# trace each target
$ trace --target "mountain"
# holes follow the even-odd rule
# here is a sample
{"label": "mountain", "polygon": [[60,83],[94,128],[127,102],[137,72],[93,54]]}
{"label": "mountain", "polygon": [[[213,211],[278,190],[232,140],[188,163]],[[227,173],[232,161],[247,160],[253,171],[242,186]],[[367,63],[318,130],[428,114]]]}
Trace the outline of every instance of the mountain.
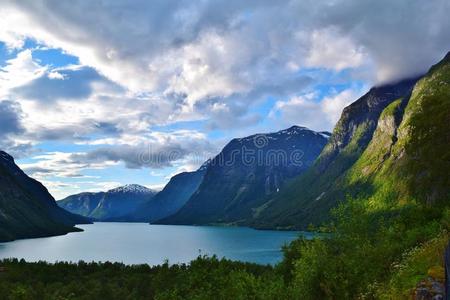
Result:
{"label": "mountain", "polygon": [[106,192],[90,193],[82,193],[69,196],[57,202],[59,206],[73,213],[101,221],[106,221],[120,217],[136,210],[139,206],[153,198],[157,192],[142,186],[134,184],[130,184],[110,190]]}
{"label": "mountain", "polygon": [[165,187],[150,200],[140,205],[136,210],[131,213],[116,219],[116,221],[141,222],[153,222],[171,215],[175,213],[188,201],[191,196],[198,188],[202,181],[207,168],[206,164],[197,170],[192,172],[186,172],[180,173],[172,177]]}
{"label": "mountain", "polygon": [[39,182],[27,176],[15,163],[13,158],[5,152],[0,151],[0,241],[7,241],[24,238],[29,238],[40,237],[64,234],[75,231],[81,231],[73,226],[76,224],[90,223],[88,219],[68,212],[58,207],[54,199],[49,193],[47,189]]}
{"label": "mountain", "polygon": [[341,117],[334,130],[329,142],[311,169],[297,178],[268,202],[259,216],[249,224],[261,228],[291,228],[304,229],[310,224],[317,224],[329,220],[330,210],[340,202],[350,198],[368,199],[368,203],[378,206],[389,205],[395,206],[413,203],[438,203],[450,199],[449,185],[450,135],[450,54],[435,66],[422,78],[405,80],[398,83],[374,88],[344,110]]}
{"label": "mountain", "polygon": [[297,176],[306,170],[315,160],[327,142],[330,134],[325,132],[315,132],[304,127],[293,126],[291,128],[274,133],[253,135],[243,138],[234,139],[226,145],[220,153],[209,162],[202,182],[199,187],[183,207],[175,214],[157,222],[164,224],[197,224],[228,223],[239,224],[259,214],[260,208],[258,208],[266,197],[277,193],[286,181]]}

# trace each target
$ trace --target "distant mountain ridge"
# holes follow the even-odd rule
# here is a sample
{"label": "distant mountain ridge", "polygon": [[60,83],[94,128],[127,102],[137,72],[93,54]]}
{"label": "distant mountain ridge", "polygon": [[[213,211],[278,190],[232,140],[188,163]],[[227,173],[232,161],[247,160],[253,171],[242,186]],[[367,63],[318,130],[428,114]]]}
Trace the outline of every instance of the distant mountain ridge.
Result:
{"label": "distant mountain ridge", "polygon": [[153,198],[157,192],[140,185],[134,184],[129,184],[109,190],[106,192],[99,192],[95,193],[87,192],[69,196],[56,202],[59,206],[71,212],[100,221],[105,221],[120,217],[136,210],[139,206]]}
{"label": "distant mountain ridge", "polygon": [[206,163],[194,172],[183,172],[173,176],[163,189],[150,200],[142,204],[134,211],[121,217],[112,219],[114,221],[144,222],[148,222],[152,223],[156,221],[169,216],[177,212],[189,199],[198,188],[203,179],[207,169],[207,163]]}
{"label": "distant mountain ridge", "polygon": [[68,212],[58,207],[54,199],[42,184],[26,175],[15,163],[13,158],[5,152],[0,151],[0,241],[7,241],[16,239],[40,237],[64,234],[75,231],[81,231],[73,226],[79,224],[90,223],[88,219]]}
{"label": "distant mountain ridge", "polygon": [[230,223],[239,224],[259,213],[257,208],[268,195],[278,192],[285,182],[306,170],[315,160],[327,142],[330,133],[322,132],[316,132],[300,126],[293,126],[289,128],[273,133],[252,135],[247,137],[234,139],[228,143],[218,155],[210,161],[202,182],[197,190],[180,210],[175,214],[156,222],[163,224],[197,224]]}

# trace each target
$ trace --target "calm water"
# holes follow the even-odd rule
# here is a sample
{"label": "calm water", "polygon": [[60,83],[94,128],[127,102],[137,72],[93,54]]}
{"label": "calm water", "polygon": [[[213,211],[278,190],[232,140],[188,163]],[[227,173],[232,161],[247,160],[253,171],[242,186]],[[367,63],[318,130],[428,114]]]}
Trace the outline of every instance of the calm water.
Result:
{"label": "calm water", "polygon": [[150,225],[142,223],[96,223],[91,225],[79,225],[86,231],[55,237],[21,240],[8,243],[0,243],[0,258],[23,258],[29,261],[45,260],[50,262],[59,261],[108,261],[123,262],[127,264],[138,264],[142,263],[155,264],[163,263],[166,258],[171,263],[189,262],[197,257],[200,253],[237,260],[266,264],[274,264],[280,261],[282,257],[280,249],[283,244],[288,243],[302,234],[309,238],[313,237],[313,233],[307,233],[280,231],[261,231],[239,227],[180,226],[162,225]]}

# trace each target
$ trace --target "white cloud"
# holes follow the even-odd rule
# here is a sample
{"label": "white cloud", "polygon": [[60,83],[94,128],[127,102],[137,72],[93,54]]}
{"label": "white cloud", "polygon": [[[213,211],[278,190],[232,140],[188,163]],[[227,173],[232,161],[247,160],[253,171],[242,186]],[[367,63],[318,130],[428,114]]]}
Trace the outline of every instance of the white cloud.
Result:
{"label": "white cloud", "polygon": [[23,85],[43,75],[47,69],[46,67],[40,65],[32,59],[32,50],[27,49],[18,53],[16,57],[12,59],[7,60],[5,66],[0,68],[0,98],[8,97],[11,90],[16,87]]}
{"label": "white cloud", "polygon": [[311,35],[311,48],[304,64],[309,67],[319,67],[331,69],[338,71],[348,68],[356,68],[361,66],[370,62],[369,58],[363,47],[358,47],[350,37],[341,35],[335,28],[325,28],[327,29],[314,30]]}
{"label": "white cloud", "polygon": [[348,89],[341,92],[331,95],[319,100],[316,94],[314,93],[294,97],[286,101],[278,101],[268,116],[282,120],[287,127],[291,124],[299,124],[317,131],[331,131],[338,120],[344,107],[355,101],[359,97],[362,95],[362,90]]}
{"label": "white cloud", "polygon": [[66,182],[51,180],[42,179],[42,183],[47,187],[52,195],[55,199],[60,200],[70,195],[76,194],[82,192],[98,192],[105,191],[124,185],[120,182],[116,181],[86,181]]}
{"label": "white cloud", "polygon": [[234,91],[247,90],[254,87],[262,72],[268,67],[273,71],[275,62],[279,68],[322,64],[317,53],[323,53],[327,65],[338,69],[360,66],[363,53],[375,61],[377,77],[382,80],[422,71],[448,50],[449,21],[444,12],[450,8],[447,0],[434,0],[423,2],[393,1],[362,2],[353,0],[321,1],[260,2],[214,1],[193,2],[181,1],[174,3],[116,1],[95,3],[82,1],[60,2],[56,4],[51,1],[37,0],[23,2],[11,1],[3,2],[1,13],[0,38],[11,47],[22,47],[24,37],[32,37],[51,47],[58,47],[80,58],[82,64],[94,67],[109,78],[126,86],[132,91],[150,91],[171,89],[183,91],[187,90],[191,99],[217,95],[225,96]]}
{"label": "white cloud", "polygon": [[365,88],[360,90],[350,89],[345,90],[337,94],[328,96],[323,99],[320,103],[321,108],[327,119],[330,126],[330,130],[332,129],[339,119],[341,115],[343,108],[347,106],[358,99],[362,94],[366,92]]}
{"label": "white cloud", "polygon": [[214,154],[218,149],[208,140],[204,134],[195,131],[183,130],[168,133],[154,132],[145,135],[139,138],[132,136],[126,136],[119,138],[115,141],[109,140],[101,140],[101,143],[109,143],[106,145],[100,146],[88,152],[73,155],[71,159],[87,163],[92,163],[105,161],[116,162],[122,162],[129,168],[140,168],[147,167],[155,169],[170,167],[176,165],[186,165],[194,163],[198,166]]}
{"label": "white cloud", "polygon": [[19,165],[23,170],[37,179],[44,180],[48,177],[71,178],[82,178],[87,176],[82,174],[84,170],[104,169],[117,164],[117,162],[107,161],[86,163],[86,162],[74,160],[73,156],[80,153],[52,152],[42,154],[31,157],[36,162],[24,163]]}
{"label": "white cloud", "polygon": [[[364,70],[351,74],[362,74],[383,81],[422,72],[448,50],[449,22],[444,13],[450,4],[444,0],[411,3],[403,0],[363,3],[351,0],[325,1],[255,2],[227,1],[180,2],[163,4],[156,2],[89,2],[83,1],[57,2],[37,0],[33,1],[3,1],[0,11],[0,37],[10,48],[22,48],[25,38],[31,38],[50,48],[58,48],[79,58],[82,65],[94,68],[103,76],[126,88],[125,94],[115,93],[106,95],[109,101],[101,101],[100,96],[105,96],[105,90],[99,82],[90,82],[94,95],[81,104],[77,103],[72,118],[76,124],[86,121],[86,115],[91,114],[95,120],[114,119],[104,102],[131,118],[130,123],[122,122],[120,126],[142,130],[152,125],[187,120],[211,118],[210,128],[253,125],[260,120],[247,109],[237,114],[231,110],[224,122],[213,112],[218,106],[231,108],[250,106],[262,96],[277,96],[284,89],[284,97],[292,97],[299,94],[304,85],[293,80],[304,67],[323,67],[338,71],[347,68]],[[41,66],[32,60],[30,50],[25,50],[11,65],[2,88],[3,92],[29,81],[45,71],[45,66]],[[65,110],[73,111],[74,103],[59,103],[54,107],[66,121]],[[49,70],[46,76],[54,81],[64,81],[64,72]],[[158,100],[144,103],[132,100],[138,95],[146,95]],[[26,113],[33,104],[21,103]],[[12,68],[20,62],[24,64],[18,68]],[[51,120],[53,124],[61,124],[59,120]],[[37,118],[30,116],[37,123]]]}

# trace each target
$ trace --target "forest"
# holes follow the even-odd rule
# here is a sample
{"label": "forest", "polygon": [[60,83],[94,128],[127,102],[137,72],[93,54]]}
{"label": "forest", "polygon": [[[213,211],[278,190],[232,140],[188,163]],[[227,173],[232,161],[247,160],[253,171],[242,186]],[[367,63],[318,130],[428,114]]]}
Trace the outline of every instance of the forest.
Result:
{"label": "forest", "polygon": [[113,263],[80,262],[76,263],[60,262],[53,264],[45,262],[31,263],[15,259],[0,261],[0,299],[410,299],[419,282],[444,282],[443,254],[449,239],[450,209],[437,210],[424,206],[403,207],[400,211],[369,213],[361,200],[350,200],[333,211],[334,221],[327,226],[315,229],[328,232],[324,237],[310,241],[299,239],[284,248],[284,260],[276,266],[265,266],[249,263],[235,262],[215,257],[200,256],[189,264],[165,264],[156,266]]}

